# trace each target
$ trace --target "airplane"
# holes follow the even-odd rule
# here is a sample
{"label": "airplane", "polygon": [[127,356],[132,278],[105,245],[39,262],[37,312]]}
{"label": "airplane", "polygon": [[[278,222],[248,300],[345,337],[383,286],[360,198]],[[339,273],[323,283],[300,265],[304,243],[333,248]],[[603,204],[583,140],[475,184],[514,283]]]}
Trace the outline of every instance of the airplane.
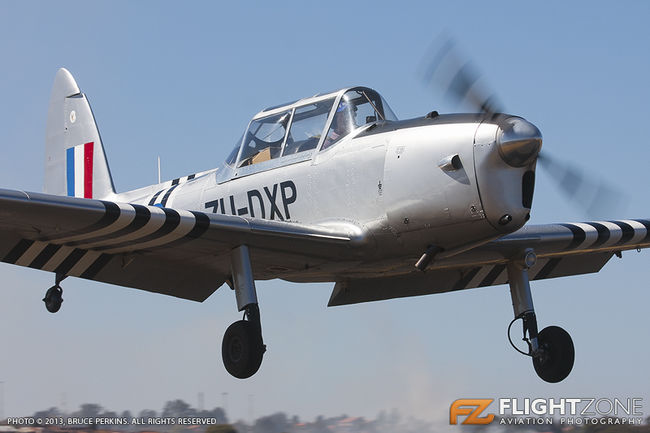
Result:
{"label": "airplane", "polygon": [[[46,129],[44,193],[0,189],[0,261],[52,272],[55,280],[43,299],[47,310],[55,314],[63,303],[61,283],[67,276],[99,281],[201,302],[226,283],[234,292],[237,308],[245,316],[228,327],[222,340],[222,358],[226,369],[234,378],[247,379],[259,371],[265,350],[255,280],[280,279],[293,282],[335,282],[328,306],[335,306],[509,284],[514,314],[507,331],[511,345],[518,351],[531,358],[536,374],[550,384],[564,380],[573,368],[575,350],[569,333],[552,325],[539,331],[529,281],[598,272],[614,254],[650,246],[650,220],[641,219],[536,225],[526,225],[532,208],[536,167],[542,145],[542,132],[526,119],[485,108],[479,113],[443,114],[434,111],[415,119],[398,120],[383,97],[370,87],[349,87],[266,108],[255,115],[221,167],[126,192],[116,192],[98,128],[87,98],[69,72],[62,68],[56,74],[49,104]],[[510,335],[512,325],[521,319],[527,352],[515,347]]]}

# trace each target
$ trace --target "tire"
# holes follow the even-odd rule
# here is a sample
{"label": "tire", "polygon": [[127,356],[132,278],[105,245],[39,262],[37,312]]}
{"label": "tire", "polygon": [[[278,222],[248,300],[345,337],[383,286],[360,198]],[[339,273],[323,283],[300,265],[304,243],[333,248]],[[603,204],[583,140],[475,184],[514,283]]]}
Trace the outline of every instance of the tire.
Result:
{"label": "tire", "polygon": [[574,364],[575,351],[571,336],[563,329],[556,326],[549,326],[541,331],[538,336],[539,347],[544,350],[542,356],[538,357],[533,357],[533,366],[538,376],[543,380],[550,383],[556,383],[565,379],[571,371]]}
{"label": "tire", "polygon": [[45,302],[46,308],[50,313],[55,313],[59,311],[61,307],[63,301],[62,296],[62,289],[57,284],[49,289],[46,293],[45,298],[42,300]]}
{"label": "tire", "polygon": [[237,378],[244,379],[248,378],[255,374],[259,369],[261,364],[264,351],[264,347],[261,336],[256,327],[249,321],[241,320],[230,325],[226,331],[222,344],[222,356],[225,368],[231,375]]}

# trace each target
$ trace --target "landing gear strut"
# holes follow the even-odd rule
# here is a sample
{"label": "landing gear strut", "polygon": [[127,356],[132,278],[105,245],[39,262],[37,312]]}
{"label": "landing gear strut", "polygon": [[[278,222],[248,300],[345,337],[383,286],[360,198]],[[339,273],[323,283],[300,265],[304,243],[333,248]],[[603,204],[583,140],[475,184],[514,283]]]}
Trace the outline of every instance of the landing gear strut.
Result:
{"label": "landing gear strut", "polygon": [[65,278],[65,276],[57,275],[55,279],[55,285],[51,287],[47,290],[43,301],[45,304],[46,308],[50,313],[54,313],[58,312],[61,307],[63,300],[62,295],[63,291],[60,285],[61,281]]}
{"label": "landing gear strut", "polygon": [[510,328],[516,320],[521,319],[523,323],[523,340],[528,344],[528,353],[521,351],[510,341],[515,349],[525,355],[532,357],[534,369],[539,377],[546,382],[556,383],[565,379],[571,371],[574,363],[574,346],[570,335],[560,327],[550,326],[538,332],[536,317],[533,305],[528,274],[528,269],[536,263],[536,254],[531,250],[525,250],[521,257],[508,263],[507,269],[513,307],[515,316],[508,329],[508,336],[510,340]]}
{"label": "landing gear strut", "polygon": [[225,368],[232,376],[242,379],[250,377],[256,373],[260,367],[266,347],[263,343],[262,336],[260,315],[248,248],[244,245],[233,250],[231,258],[232,276],[232,282],[235,292],[239,311],[244,311],[244,319],[231,324],[225,333],[222,344],[222,355]]}

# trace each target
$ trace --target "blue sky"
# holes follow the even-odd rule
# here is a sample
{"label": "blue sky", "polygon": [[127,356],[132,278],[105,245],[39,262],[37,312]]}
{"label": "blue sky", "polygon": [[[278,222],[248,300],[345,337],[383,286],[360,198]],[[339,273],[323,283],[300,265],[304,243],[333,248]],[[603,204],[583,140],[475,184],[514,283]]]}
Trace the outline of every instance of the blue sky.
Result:
{"label": "blue sky", "polygon": [[[443,31],[454,36],[466,54],[476,62],[509,111],[535,123],[544,134],[544,149],[625,191],[626,208],[608,210],[605,218],[648,218],[648,152],[650,5],[646,2],[330,2],[314,5],[303,2],[264,3],[172,2],[4,2],[0,3],[0,126],[0,187],[41,191],[46,111],[53,79],[58,67],[68,67],[90,100],[101,132],[116,186],[120,192],[153,183],[157,179],[156,156],[161,156],[163,178],[168,179],[215,167],[224,159],[252,115],[264,107],[349,85],[364,84],[380,91],[400,118],[418,117],[436,108],[440,112],[460,111],[464,108],[443,99],[441,90],[424,86],[416,73],[431,41]],[[444,420],[452,400],[465,397],[644,397],[648,414],[650,352],[647,345],[648,253],[630,252],[610,262],[600,274],[536,282],[532,290],[541,327],[556,323],[570,331],[576,346],[576,365],[568,380],[554,386],[536,378],[531,363],[510,349],[504,332],[513,314],[507,286],[330,309],[326,308],[331,284],[258,283],[265,335],[269,350],[259,374],[247,381],[234,380],[224,371],[219,351],[224,328],[239,318],[231,291],[222,289],[202,304],[81,280],[66,280],[63,310],[55,316],[46,312],[40,300],[54,278],[48,273],[1,265],[0,316],[0,381],[5,381],[5,416],[23,415],[64,402],[69,410],[84,402],[96,402],[111,410],[159,408],[169,399],[182,398],[196,406],[198,393],[203,391],[207,408],[222,404],[222,392],[228,392],[228,411],[233,418],[249,418],[249,395],[254,395],[255,416],[281,410],[308,418],[321,414],[376,415],[380,410],[393,408],[427,419]],[[584,220],[588,216],[563,198],[548,174],[539,171],[531,223]]]}

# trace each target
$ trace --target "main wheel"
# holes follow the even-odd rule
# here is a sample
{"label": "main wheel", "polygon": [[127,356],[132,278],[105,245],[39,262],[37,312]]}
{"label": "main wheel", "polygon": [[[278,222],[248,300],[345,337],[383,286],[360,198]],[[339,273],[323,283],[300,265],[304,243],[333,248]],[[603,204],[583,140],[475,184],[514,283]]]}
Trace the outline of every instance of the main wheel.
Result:
{"label": "main wheel", "polygon": [[541,331],[538,335],[538,342],[539,346],[542,351],[541,355],[533,358],[533,365],[536,372],[539,377],[546,382],[555,383],[562,381],[568,376],[572,369],[574,362],[575,351],[571,336],[563,329],[556,326],[549,326]]}
{"label": "main wheel", "polygon": [[265,349],[263,344],[261,335],[258,330],[260,328],[255,326],[249,321],[241,320],[230,325],[226,331],[222,344],[222,355],[225,368],[231,375],[237,378],[244,379],[250,377],[256,373],[260,367]]}
{"label": "main wheel", "polygon": [[47,290],[46,294],[43,300],[45,302],[46,308],[49,312],[54,313],[58,312],[60,308],[63,301],[62,296],[62,290],[60,286],[56,285]]}

